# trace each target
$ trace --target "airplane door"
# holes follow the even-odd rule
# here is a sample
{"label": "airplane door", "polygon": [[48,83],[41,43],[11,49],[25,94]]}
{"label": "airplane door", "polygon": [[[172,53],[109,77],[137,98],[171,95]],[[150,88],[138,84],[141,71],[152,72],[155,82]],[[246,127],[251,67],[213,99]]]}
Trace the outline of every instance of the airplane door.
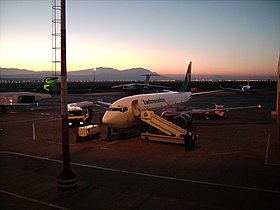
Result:
{"label": "airplane door", "polygon": [[139,116],[141,114],[141,110],[140,105],[138,102],[138,100],[133,100],[132,103],[132,112],[135,117]]}

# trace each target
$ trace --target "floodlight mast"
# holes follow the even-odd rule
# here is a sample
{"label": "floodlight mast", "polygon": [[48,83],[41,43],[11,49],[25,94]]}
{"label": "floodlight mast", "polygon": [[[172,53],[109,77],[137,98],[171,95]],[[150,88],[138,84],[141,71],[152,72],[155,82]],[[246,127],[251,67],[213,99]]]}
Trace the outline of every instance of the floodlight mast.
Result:
{"label": "floodlight mast", "polygon": [[61,0],[61,115],[62,137],[63,168],[60,174],[57,178],[57,183],[59,188],[71,188],[76,186],[77,184],[77,179],[76,175],[72,172],[70,165],[69,139],[68,123],[67,106],[67,79],[66,56],[66,19],[65,0]]}
{"label": "floodlight mast", "polygon": [[276,106],[277,118],[278,134],[277,132],[279,143],[280,141],[280,56],[279,54],[278,62],[277,77],[277,97]]}
{"label": "floodlight mast", "polygon": [[96,72],[96,68],[93,68],[93,81],[95,84],[95,78],[96,80],[95,76]]}

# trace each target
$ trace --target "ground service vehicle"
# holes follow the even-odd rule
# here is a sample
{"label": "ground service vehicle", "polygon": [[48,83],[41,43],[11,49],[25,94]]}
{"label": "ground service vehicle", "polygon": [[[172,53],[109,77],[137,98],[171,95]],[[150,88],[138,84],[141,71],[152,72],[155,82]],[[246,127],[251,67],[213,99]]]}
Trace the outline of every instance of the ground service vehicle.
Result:
{"label": "ground service vehicle", "polygon": [[98,138],[100,134],[100,130],[98,125],[87,125],[85,126],[79,127],[77,133],[77,137],[76,141],[79,142],[83,142],[88,140],[92,140]]}
{"label": "ground service vehicle", "polygon": [[82,101],[84,102],[80,102],[72,103],[67,105],[68,109],[68,124],[71,126],[81,126],[86,125],[91,123],[93,111],[93,102],[87,101]]}
{"label": "ground service vehicle", "polygon": [[165,119],[154,113],[154,111],[150,110],[145,110],[141,111],[140,119],[156,129],[155,132],[151,128],[150,132],[141,133],[141,138],[146,141],[155,141],[168,143],[181,144],[185,145],[185,150],[191,151],[191,150],[195,149],[198,143],[198,136],[193,131],[189,131]]}
{"label": "ground service vehicle", "polygon": [[225,115],[225,111],[222,109],[224,108],[223,105],[219,105],[215,104],[214,106],[209,108],[209,111],[202,110],[202,111],[198,109],[193,109],[190,113],[191,116],[195,119],[205,118],[208,119],[224,119]]}

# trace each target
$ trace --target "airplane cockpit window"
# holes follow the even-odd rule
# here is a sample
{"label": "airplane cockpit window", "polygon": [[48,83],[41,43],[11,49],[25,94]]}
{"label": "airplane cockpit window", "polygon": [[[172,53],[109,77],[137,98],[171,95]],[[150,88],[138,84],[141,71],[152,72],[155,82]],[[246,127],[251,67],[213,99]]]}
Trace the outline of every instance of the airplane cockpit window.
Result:
{"label": "airplane cockpit window", "polygon": [[122,112],[125,112],[129,109],[127,107],[123,107],[122,110]]}
{"label": "airplane cockpit window", "polygon": [[126,107],[120,107],[122,108],[116,107],[111,107],[110,106],[109,111],[116,111],[121,112],[125,112],[129,109]]}
{"label": "airplane cockpit window", "polygon": [[111,108],[111,111],[119,111],[120,113],[121,109],[122,108],[113,108],[115,107]]}

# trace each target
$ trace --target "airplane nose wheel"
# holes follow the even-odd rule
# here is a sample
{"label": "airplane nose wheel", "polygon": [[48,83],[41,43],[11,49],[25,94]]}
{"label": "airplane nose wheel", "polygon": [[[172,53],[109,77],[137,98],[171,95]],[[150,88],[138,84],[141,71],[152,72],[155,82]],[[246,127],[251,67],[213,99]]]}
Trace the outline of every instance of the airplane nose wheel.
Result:
{"label": "airplane nose wheel", "polygon": [[121,130],[119,132],[119,139],[126,139],[127,137],[125,132]]}
{"label": "airplane nose wheel", "polygon": [[110,138],[111,137],[112,129],[109,127],[107,127],[107,138]]}

